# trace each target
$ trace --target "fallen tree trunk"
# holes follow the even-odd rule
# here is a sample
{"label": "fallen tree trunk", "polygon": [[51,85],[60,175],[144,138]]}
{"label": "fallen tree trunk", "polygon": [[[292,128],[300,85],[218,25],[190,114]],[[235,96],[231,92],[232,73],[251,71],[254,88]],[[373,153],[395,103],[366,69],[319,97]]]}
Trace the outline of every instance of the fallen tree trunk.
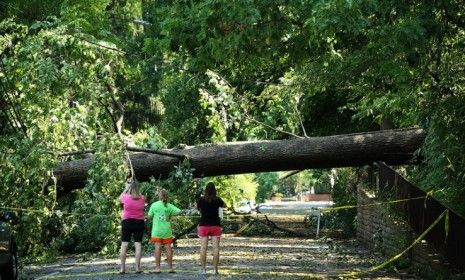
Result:
{"label": "fallen tree trunk", "polygon": [[[305,169],[362,166],[378,161],[383,161],[390,165],[397,165],[405,163],[412,158],[414,152],[419,148],[425,137],[425,132],[421,129],[413,128],[409,129],[387,130],[353,134],[283,140],[247,142],[234,142],[222,144],[207,144],[196,146],[188,146],[183,149],[162,150],[162,152],[186,156],[190,161],[191,167],[195,169],[194,176],[199,177],[248,173]],[[152,175],[156,178],[166,178],[173,169],[175,165],[179,164],[180,159],[175,157],[150,153],[140,152],[131,154],[130,157],[135,174],[138,180],[143,181],[148,180]],[[94,159],[94,155],[89,158],[85,159],[59,163],[53,171],[62,192],[67,192],[84,186],[88,170]]]}

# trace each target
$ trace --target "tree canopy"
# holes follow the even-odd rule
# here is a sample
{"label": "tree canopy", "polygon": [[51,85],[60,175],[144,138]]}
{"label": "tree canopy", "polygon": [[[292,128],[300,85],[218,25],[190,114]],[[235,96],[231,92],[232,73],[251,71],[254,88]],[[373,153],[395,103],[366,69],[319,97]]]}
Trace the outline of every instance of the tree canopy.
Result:
{"label": "tree canopy", "polygon": [[[465,147],[465,81],[463,77],[465,66],[465,6],[459,1],[387,1],[247,0],[151,1],[18,0],[0,3],[0,107],[0,207],[16,206],[44,210],[36,216],[22,216],[17,228],[28,245],[22,249],[31,254],[40,254],[44,245],[70,249],[75,241],[59,239],[62,233],[75,238],[87,238],[78,232],[80,223],[102,224],[108,231],[116,228],[118,219],[116,199],[124,181],[132,173],[125,146],[129,144],[152,149],[173,147],[179,144],[220,143],[228,141],[289,139],[298,136],[319,136],[376,130],[386,127],[423,127],[427,132],[425,143],[417,153],[424,159],[421,165],[404,168],[405,174],[426,190],[443,190],[436,195],[443,203],[464,217]],[[93,150],[97,159],[90,170],[86,188],[63,198],[58,198],[52,170],[58,162],[84,158],[86,154],[62,155],[66,152]],[[216,178],[224,193],[230,193],[230,202],[239,199],[230,186],[241,185],[246,195],[264,199],[277,190],[276,175],[262,174],[254,177],[247,175],[232,179],[227,177]],[[167,182],[155,178],[143,188],[148,192],[156,184],[165,186],[177,196],[190,189],[195,195],[202,182],[194,182],[187,164],[178,167]],[[102,236],[83,249],[115,251],[115,245]],[[88,208],[103,216],[92,217],[92,221],[80,219]],[[55,219],[57,209],[75,214]],[[178,198],[180,203],[189,204],[190,200]]]}

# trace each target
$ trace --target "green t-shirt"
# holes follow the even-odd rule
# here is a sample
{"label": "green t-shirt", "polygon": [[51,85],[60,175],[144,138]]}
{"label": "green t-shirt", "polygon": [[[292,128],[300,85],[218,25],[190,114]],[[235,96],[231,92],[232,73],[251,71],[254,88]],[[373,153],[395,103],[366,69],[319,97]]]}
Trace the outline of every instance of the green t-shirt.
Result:
{"label": "green t-shirt", "polygon": [[162,201],[158,201],[151,204],[150,209],[149,208],[148,216],[153,218],[152,224],[152,228],[151,237],[162,238],[172,238],[173,236],[170,221],[170,217],[178,214],[181,210],[169,203],[168,203],[166,207]]}

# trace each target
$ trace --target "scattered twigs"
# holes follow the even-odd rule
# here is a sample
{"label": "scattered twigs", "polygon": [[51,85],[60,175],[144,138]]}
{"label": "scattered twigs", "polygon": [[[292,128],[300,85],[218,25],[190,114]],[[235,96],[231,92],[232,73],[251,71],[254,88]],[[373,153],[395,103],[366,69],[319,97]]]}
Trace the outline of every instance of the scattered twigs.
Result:
{"label": "scattered twigs", "polygon": [[252,220],[248,219],[248,223],[243,226],[238,230],[235,232],[235,236],[239,236],[242,232],[249,228],[252,224],[256,223],[256,220]]}
{"label": "scattered twigs", "polygon": [[248,216],[244,216],[244,218],[247,223],[247,224],[243,226],[237,231],[235,233],[236,236],[239,235],[254,224],[262,224],[270,228],[272,231],[277,230],[288,234],[292,236],[301,237],[305,237],[306,235],[302,233],[294,231],[284,228],[277,226],[276,223],[270,220],[267,215],[263,215],[264,219],[264,220],[259,218],[258,216],[256,217],[250,216],[252,215],[246,215]]}
{"label": "scattered twigs", "polygon": [[262,221],[262,223],[264,223],[270,227],[277,230],[287,233],[294,236],[300,237],[304,237],[305,235],[301,233],[287,229],[277,226],[273,221],[269,220],[267,215],[264,215],[266,223]]}

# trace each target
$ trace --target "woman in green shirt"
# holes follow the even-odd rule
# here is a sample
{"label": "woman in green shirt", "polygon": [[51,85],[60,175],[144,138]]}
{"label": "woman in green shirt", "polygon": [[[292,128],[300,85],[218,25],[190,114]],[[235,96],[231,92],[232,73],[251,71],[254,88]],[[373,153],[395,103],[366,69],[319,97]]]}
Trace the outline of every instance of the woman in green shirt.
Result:
{"label": "woman in green shirt", "polygon": [[181,214],[181,210],[170,203],[168,201],[169,194],[167,190],[163,189],[159,193],[159,201],[152,203],[148,213],[149,218],[152,218],[152,228],[150,241],[155,244],[155,273],[160,273],[161,247],[164,246],[166,250],[169,273],[174,273],[173,264],[173,252],[170,244],[173,242],[173,236],[170,221],[170,217]]}

